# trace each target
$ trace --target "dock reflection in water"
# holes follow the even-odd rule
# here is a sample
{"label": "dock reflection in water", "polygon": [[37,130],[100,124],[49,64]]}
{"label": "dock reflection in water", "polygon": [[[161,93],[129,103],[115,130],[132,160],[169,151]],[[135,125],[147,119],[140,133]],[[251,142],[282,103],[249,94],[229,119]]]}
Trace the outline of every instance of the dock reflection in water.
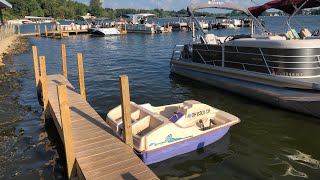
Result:
{"label": "dock reflection in water", "polygon": [[[29,44],[39,46],[39,52],[46,56],[48,74],[61,71],[61,59],[60,50],[61,42],[66,43],[69,74],[69,81],[77,87],[78,82],[76,52],[83,52],[86,85],[87,89],[87,98],[89,102],[99,113],[104,118],[107,112],[120,103],[118,78],[119,74],[128,74],[130,82],[131,100],[137,103],[149,102],[156,106],[181,102],[190,99],[194,99],[235,115],[241,119],[241,123],[232,127],[227,135],[220,141],[203,149],[203,153],[196,151],[167,160],[150,166],[161,178],[166,179],[177,177],[183,178],[208,179],[297,179],[305,178],[319,179],[320,175],[319,165],[320,155],[320,144],[318,140],[320,124],[318,119],[295,113],[290,112],[256,102],[210,86],[177,76],[170,76],[170,61],[172,49],[175,44],[185,44],[191,41],[191,32],[175,32],[171,33],[153,35],[135,34],[97,38],[93,38],[87,35],[73,36],[63,40],[39,38],[29,38]],[[26,71],[30,74],[25,78],[21,78],[22,88],[20,99],[23,105],[30,105],[35,110],[40,107],[36,104],[36,95],[34,87],[32,56],[31,51],[15,57],[13,68]],[[7,174],[14,174],[16,169],[22,169],[20,174],[38,173],[38,169],[44,172],[46,179],[52,179],[54,173],[61,173],[61,169],[57,170],[39,160],[40,155],[44,159],[51,159],[52,153],[45,152],[44,148],[36,148],[29,151],[28,158],[21,163],[15,164],[16,168]],[[245,33],[251,30],[250,29],[222,30],[215,34],[224,34]],[[33,171],[20,168],[19,164],[36,164]],[[29,134],[37,140],[41,131],[34,132],[30,127]],[[275,24],[272,28],[276,29],[277,20],[271,18],[266,20]],[[58,161],[56,166],[60,166],[62,162]],[[308,18],[318,18],[316,17],[307,17],[306,22],[309,22]],[[49,136],[48,141],[52,138],[59,138]],[[36,122],[40,119],[32,119]],[[23,126],[22,122],[18,127]]]}

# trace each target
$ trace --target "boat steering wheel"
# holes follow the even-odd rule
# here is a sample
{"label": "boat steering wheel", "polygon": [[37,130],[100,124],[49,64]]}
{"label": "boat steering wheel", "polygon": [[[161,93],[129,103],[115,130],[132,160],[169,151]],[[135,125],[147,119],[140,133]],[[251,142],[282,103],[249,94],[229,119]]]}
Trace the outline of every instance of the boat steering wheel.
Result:
{"label": "boat steering wheel", "polygon": [[224,43],[227,42],[228,38],[229,40],[230,41],[233,37],[234,36],[230,36],[230,35],[226,37],[224,41]]}
{"label": "boat steering wheel", "polygon": [[315,30],[312,34],[312,36],[319,36],[320,34],[320,30]]}

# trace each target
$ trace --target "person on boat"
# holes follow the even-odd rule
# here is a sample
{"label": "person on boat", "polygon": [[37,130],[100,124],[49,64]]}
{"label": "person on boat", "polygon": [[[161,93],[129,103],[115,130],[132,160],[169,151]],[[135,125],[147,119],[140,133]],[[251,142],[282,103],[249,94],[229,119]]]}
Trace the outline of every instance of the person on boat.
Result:
{"label": "person on boat", "polygon": [[145,19],[142,17],[140,20],[140,24],[145,24]]}
{"label": "person on boat", "polygon": [[60,22],[56,20],[55,21],[56,30],[58,31],[59,29]]}

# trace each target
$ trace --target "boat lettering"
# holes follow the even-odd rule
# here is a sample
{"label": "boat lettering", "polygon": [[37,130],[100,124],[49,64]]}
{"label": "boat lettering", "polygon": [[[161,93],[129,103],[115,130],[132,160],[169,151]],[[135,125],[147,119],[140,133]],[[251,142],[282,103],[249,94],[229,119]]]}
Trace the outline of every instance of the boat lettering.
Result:
{"label": "boat lettering", "polygon": [[284,72],[279,72],[275,73],[276,75],[285,76],[290,76],[299,77],[303,76],[303,73],[298,73]]}
{"label": "boat lettering", "polygon": [[208,4],[212,4],[221,5],[225,2],[217,2],[214,0],[209,0],[208,3]]}
{"label": "boat lettering", "polygon": [[206,109],[208,110],[205,110],[197,112],[191,113],[187,115],[187,118],[191,118],[199,116],[202,116],[210,113],[210,109]]}

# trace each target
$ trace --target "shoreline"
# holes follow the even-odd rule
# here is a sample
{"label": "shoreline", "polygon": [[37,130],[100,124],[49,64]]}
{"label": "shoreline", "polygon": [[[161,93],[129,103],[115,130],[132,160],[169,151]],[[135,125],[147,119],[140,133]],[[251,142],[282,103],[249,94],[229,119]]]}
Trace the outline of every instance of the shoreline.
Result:
{"label": "shoreline", "polygon": [[16,49],[18,47],[12,47],[10,46],[18,40],[18,35],[13,35],[11,36],[10,36],[4,39],[0,40],[0,45],[1,43],[0,50],[0,67],[5,66],[4,61],[3,63],[4,57],[8,54],[10,54],[10,52],[12,49]]}

